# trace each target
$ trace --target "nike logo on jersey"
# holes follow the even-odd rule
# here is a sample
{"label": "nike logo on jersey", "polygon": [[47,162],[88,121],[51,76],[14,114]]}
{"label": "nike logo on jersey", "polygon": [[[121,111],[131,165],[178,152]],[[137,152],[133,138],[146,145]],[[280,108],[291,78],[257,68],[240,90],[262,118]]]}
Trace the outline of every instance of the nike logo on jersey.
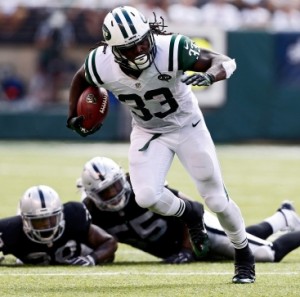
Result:
{"label": "nike logo on jersey", "polygon": [[201,120],[202,119],[198,120],[196,123],[192,123],[192,127],[196,127],[199,123]]}

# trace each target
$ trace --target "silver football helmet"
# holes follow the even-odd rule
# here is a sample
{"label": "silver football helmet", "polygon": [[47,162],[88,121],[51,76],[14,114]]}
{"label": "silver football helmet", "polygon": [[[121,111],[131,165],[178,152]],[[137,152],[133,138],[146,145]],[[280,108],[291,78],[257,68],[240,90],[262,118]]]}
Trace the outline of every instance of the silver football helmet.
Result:
{"label": "silver football helmet", "polygon": [[64,231],[65,223],[62,204],[59,196],[55,190],[45,185],[40,185],[38,186],[33,186],[26,191],[20,201],[19,205],[19,209],[23,222],[23,229],[25,233],[32,241],[43,244],[49,244],[60,238]]}
{"label": "silver football helmet", "polygon": [[[154,37],[149,25],[149,21],[135,8],[128,6],[121,6],[110,11],[105,17],[102,28],[104,38],[107,44],[110,46],[115,57],[115,61],[123,66],[123,67],[135,70],[143,70],[149,67],[152,63],[155,57],[156,51],[156,47]],[[142,54],[136,57],[134,61],[130,61],[122,54],[122,50],[128,50],[145,39],[148,39],[149,45],[149,49],[147,54]]]}
{"label": "silver football helmet", "polygon": [[86,193],[87,197],[91,198],[99,209],[107,211],[118,211],[122,209],[127,204],[130,192],[130,186],[125,176],[123,169],[112,160],[108,158],[102,157],[95,157],[86,163],[84,167],[82,172],[81,179],[82,185]]}

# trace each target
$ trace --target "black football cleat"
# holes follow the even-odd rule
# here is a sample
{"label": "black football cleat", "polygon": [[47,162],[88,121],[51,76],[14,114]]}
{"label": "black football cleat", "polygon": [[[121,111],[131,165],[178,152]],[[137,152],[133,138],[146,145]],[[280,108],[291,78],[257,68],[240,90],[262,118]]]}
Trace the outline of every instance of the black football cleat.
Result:
{"label": "black football cleat", "polygon": [[208,253],[210,249],[210,243],[204,223],[204,208],[202,204],[194,203],[193,204],[193,210],[196,212],[199,219],[197,223],[191,224],[187,224],[189,234],[192,247],[197,259],[200,259],[205,257]]}
{"label": "black football cleat", "polygon": [[254,283],[256,278],[255,275],[255,262],[254,257],[252,254],[248,254],[250,255],[246,258],[242,260],[235,260],[235,274],[232,280],[233,284],[245,284]]}

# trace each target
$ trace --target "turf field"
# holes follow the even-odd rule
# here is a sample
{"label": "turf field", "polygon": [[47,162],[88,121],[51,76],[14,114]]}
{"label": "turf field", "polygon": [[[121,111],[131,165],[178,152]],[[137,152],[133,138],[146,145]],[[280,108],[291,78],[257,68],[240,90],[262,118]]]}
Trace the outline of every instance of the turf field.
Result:
{"label": "turf field", "polygon": [[[233,274],[233,266],[232,261],[196,263],[176,266],[162,264],[156,258],[124,245],[120,244],[114,264],[96,267],[15,267],[13,257],[7,255],[0,268],[0,297],[11,297],[52,297],[61,296],[65,297],[128,296],[157,296],[161,297],[212,296],[234,297],[245,296],[300,296],[300,249],[290,254],[280,263],[257,263],[257,282],[252,285],[231,285],[231,278]],[[18,200],[28,187],[39,184],[46,184],[56,189],[63,201],[80,199],[75,187],[75,183],[85,162],[96,155],[111,157],[127,170],[127,156],[128,144],[91,143],[23,142],[0,142],[0,195],[1,199],[0,218],[16,214]],[[273,213],[284,199],[293,200],[297,209],[300,211],[300,146],[256,146],[217,146],[218,153],[226,185],[232,198],[238,203],[242,211],[247,225],[258,222]],[[176,159],[168,176],[169,185],[177,188],[193,197],[200,200],[190,179]]]}

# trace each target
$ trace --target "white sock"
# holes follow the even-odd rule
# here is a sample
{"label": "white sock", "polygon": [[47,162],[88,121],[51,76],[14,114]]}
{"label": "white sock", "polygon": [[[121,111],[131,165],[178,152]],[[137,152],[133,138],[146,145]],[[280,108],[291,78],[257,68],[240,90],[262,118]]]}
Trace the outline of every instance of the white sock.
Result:
{"label": "white sock", "polygon": [[[273,233],[275,233],[286,227],[287,227],[287,220],[285,216],[281,211],[277,211],[276,213],[269,217],[264,220],[266,222],[270,224],[273,230]],[[283,209],[282,211],[284,211]]]}
{"label": "white sock", "polygon": [[153,205],[148,208],[152,211],[159,214],[166,216],[181,216],[185,209],[185,205],[184,201],[173,194],[172,192],[165,188],[163,194],[159,200]]}
{"label": "white sock", "polygon": [[265,246],[263,245],[254,250],[254,254],[256,262],[274,262],[275,257],[275,253],[273,249],[269,246]]}
{"label": "white sock", "polygon": [[226,234],[236,249],[241,249],[247,246],[248,245],[248,241],[246,233],[244,221],[239,208],[235,203],[234,201],[230,200],[227,206],[223,212],[217,213],[216,214]]}

